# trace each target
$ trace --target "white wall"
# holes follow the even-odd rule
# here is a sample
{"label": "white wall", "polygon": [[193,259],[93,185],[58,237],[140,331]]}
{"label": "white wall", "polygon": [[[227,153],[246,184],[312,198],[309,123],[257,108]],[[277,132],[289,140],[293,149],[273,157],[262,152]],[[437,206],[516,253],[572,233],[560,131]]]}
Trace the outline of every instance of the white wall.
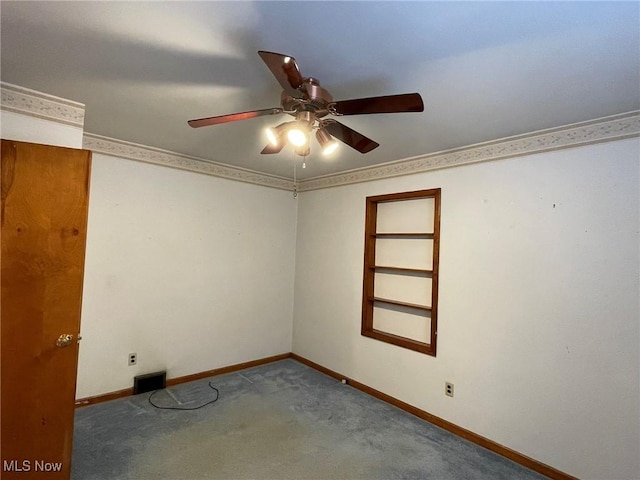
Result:
{"label": "white wall", "polygon": [[[299,194],[297,203],[287,192],[95,154],[93,163],[77,397],[84,397],[130,387],[134,375],[163,368],[173,377],[290,351],[293,314],[293,351],[301,355],[563,471],[587,479],[640,479],[639,249],[639,140],[627,140]],[[442,220],[438,358],[430,357],[360,336],[365,196],[435,187],[442,187]],[[2,110],[1,136],[9,139],[80,148],[83,129]],[[444,381],[455,382],[455,398],[443,396]],[[125,361],[129,352],[139,353],[138,366],[129,367]],[[293,274],[296,239],[295,310]]]}
{"label": "white wall", "polygon": [[[587,479],[638,479],[640,442],[639,269],[639,141],[633,139],[303,193],[299,197],[294,319],[293,352],[565,472]],[[438,354],[435,358],[360,336],[365,196],[442,187]],[[455,398],[444,396],[444,381],[455,383]]]}
{"label": "white wall", "polygon": [[4,110],[0,110],[0,136],[4,139],[73,148],[82,148],[83,134],[82,128],[53,121],[42,119],[27,115],[11,112]]}
{"label": "white wall", "polygon": [[[290,192],[252,185],[195,173],[93,154],[82,322],[82,337],[79,362],[77,398],[86,397],[131,387],[134,375],[166,369],[168,378],[177,377],[291,351],[296,203]],[[138,365],[128,367],[127,358],[132,351],[138,354]]]}

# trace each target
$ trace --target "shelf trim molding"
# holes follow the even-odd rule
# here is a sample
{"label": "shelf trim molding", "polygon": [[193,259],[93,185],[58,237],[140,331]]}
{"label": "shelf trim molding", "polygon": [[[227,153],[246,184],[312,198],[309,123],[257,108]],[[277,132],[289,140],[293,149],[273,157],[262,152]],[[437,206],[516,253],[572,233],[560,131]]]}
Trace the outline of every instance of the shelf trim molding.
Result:
{"label": "shelf trim molding", "polygon": [[378,232],[370,235],[378,238],[393,237],[415,238],[422,239],[429,239],[434,237],[434,233],[430,233],[426,232],[422,233],[418,232],[413,233],[413,232],[400,233],[384,232]]}
{"label": "shelf trim molding", "polygon": [[433,269],[423,269],[407,267],[388,266],[382,265],[375,265],[368,267],[374,270],[385,270],[401,272],[415,273],[428,275],[433,273]]}
{"label": "shelf trim molding", "polygon": [[378,297],[371,297],[370,300],[375,303],[381,303],[400,306],[418,310],[426,311],[428,312],[432,311],[432,308],[424,305],[415,304],[402,301],[389,299]]}

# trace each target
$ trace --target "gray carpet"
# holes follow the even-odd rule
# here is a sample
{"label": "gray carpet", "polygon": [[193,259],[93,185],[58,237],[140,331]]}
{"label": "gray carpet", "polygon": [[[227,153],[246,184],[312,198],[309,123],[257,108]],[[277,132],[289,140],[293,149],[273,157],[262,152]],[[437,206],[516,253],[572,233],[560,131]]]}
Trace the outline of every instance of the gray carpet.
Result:
{"label": "gray carpet", "polygon": [[504,458],[466,441],[293,360],[289,359],[174,387],[158,392],[153,402],[164,405],[196,406],[216,396],[207,384],[210,380],[221,392],[217,402],[195,411],[158,410],[148,403],[148,393],[76,409],[72,474],[72,480],[221,479],[426,479],[449,480],[472,479],[511,480],[539,479],[543,477]]}

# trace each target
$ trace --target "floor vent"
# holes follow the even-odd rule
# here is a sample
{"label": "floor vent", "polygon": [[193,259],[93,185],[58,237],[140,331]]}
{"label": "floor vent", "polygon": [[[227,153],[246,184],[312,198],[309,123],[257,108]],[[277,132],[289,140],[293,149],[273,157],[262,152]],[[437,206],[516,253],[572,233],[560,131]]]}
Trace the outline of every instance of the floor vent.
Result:
{"label": "floor vent", "polygon": [[166,371],[162,371],[158,372],[141,375],[134,377],[134,395],[166,388]]}

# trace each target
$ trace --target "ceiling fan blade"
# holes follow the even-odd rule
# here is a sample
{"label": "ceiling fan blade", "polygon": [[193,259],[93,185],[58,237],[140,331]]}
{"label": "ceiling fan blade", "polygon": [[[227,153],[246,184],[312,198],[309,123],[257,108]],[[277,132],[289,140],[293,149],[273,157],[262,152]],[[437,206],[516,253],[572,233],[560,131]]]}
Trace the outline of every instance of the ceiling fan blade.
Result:
{"label": "ceiling fan blade", "polygon": [[355,99],[335,102],[334,107],[336,113],[340,115],[352,115],[365,114],[388,113],[415,112],[421,112],[425,109],[420,94],[416,93],[404,94]]}
{"label": "ceiling fan blade", "polygon": [[286,93],[295,98],[300,98],[304,95],[297,89],[303,84],[303,79],[296,62],[293,57],[277,53],[264,51],[259,51],[258,53],[277,80],[284,89]]}
{"label": "ceiling fan blade", "polygon": [[379,144],[341,123],[334,120],[326,120],[321,123],[324,127],[332,136],[353,148],[361,153],[367,153],[379,146]]}
{"label": "ceiling fan blade", "polygon": [[274,146],[270,143],[266,145],[260,153],[263,154],[274,154],[278,153],[282,150],[285,145],[286,142],[281,141],[278,146]]}
{"label": "ceiling fan blade", "polygon": [[270,108],[268,109],[256,110],[225,115],[191,120],[188,121],[189,126],[193,128],[226,123],[249,119],[262,116],[279,114],[284,111],[280,108]]}

